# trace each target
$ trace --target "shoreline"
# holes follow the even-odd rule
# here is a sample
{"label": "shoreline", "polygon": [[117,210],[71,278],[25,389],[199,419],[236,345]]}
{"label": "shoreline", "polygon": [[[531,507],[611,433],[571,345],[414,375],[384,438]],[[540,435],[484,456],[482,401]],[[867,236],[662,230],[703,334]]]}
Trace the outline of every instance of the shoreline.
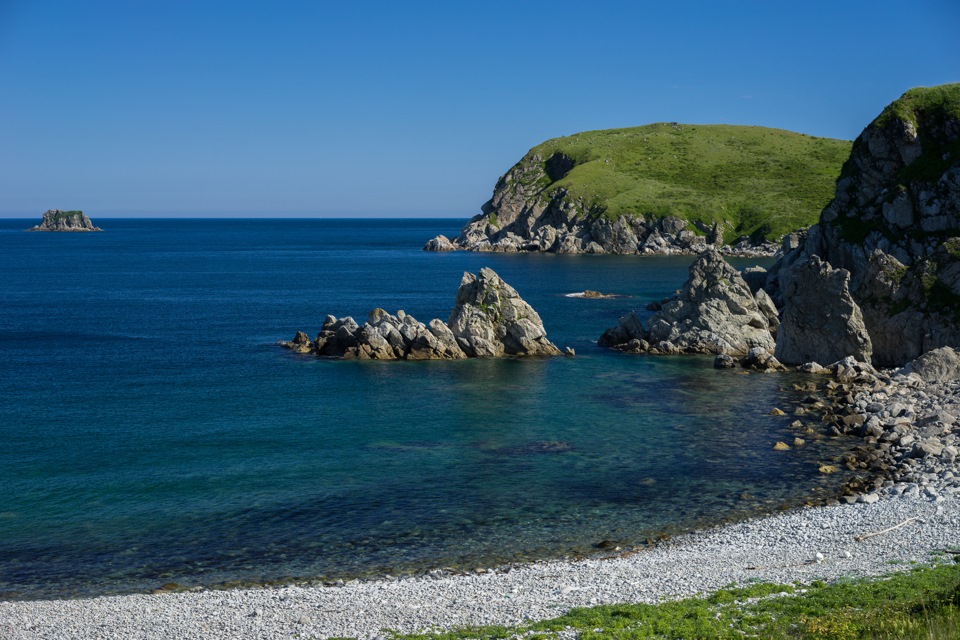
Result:
{"label": "shoreline", "polygon": [[[935,498],[907,495],[873,502],[810,507],[684,535],[650,549],[613,558],[541,562],[481,574],[409,578],[318,587],[283,587],[98,597],[93,599],[0,602],[0,634],[9,639],[58,638],[158,638],[162,637],[271,638],[344,636],[375,639],[385,628],[407,633],[434,627],[499,624],[510,625],[556,617],[573,607],[630,602],[654,603],[662,599],[686,597],[722,588],[732,583],[814,581],[885,574],[934,560],[933,552],[956,545],[960,536],[960,502],[956,495]],[[903,526],[858,542],[855,538],[899,525]]]}
{"label": "shoreline", "polygon": [[[864,376],[865,367],[851,366],[847,375],[860,376],[844,388],[842,370],[831,380],[841,394],[832,404],[834,423],[862,433],[865,455],[847,462],[858,465],[870,479],[839,503],[800,508],[684,534],[649,547],[600,558],[543,561],[463,574],[436,571],[426,575],[370,581],[352,581],[336,586],[277,586],[123,595],[70,600],[32,600],[0,602],[0,636],[13,639],[58,638],[143,638],[180,637],[235,638],[347,637],[376,638],[386,629],[409,632],[466,625],[513,625],[556,617],[575,607],[622,603],[650,603],[714,591],[734,583],[811,581],[883,575],[935,560],[935,552],[960,545],[960,479],[954,475],[955,459],[943,453],[957,438],[955,416],[944,413],[960,403],[960,381],[923,382],[917,376],[893,372]],[[937,437],[945,444],[936,456],[925,450]]]}

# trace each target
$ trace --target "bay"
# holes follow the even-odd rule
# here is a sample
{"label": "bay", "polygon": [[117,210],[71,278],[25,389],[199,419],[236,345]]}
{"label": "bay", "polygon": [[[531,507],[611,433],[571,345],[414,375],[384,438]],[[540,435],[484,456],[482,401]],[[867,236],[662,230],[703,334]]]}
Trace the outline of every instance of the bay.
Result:
{"label": "bay", "polygon": [[[36,221],[0,220],[0,599],[71,597],[146,591],[172,581],[182,586],[375,576],[449,567],[465,569],[510,562],[596,553],[601,540],[622,547],[835,494],[845,477],[817,471],[851,446],[847,440],[809,436],[808,446],[774,452],[775,441],[793,442],[792,417],[768,416],[771,407],[791,408],[807,394],[791,390],[800,375],[743,375],[712,369],[710,357],[638,357],[597,348],[595,341],[620,315],[672,294],[685,280],[690,257],[580,256],[422,252],[423,241],[439,233],[455,236],[463,220],[96,220],[103,234],[22,233]],[[343,362],[293,355],[276,344],[301,329],[315,335],[327,313],[364,319],[372,308],[402,309],[423,321],[448,317],[462,273],[490,266],[538,310],[554,343],[575,348],[576,358],[477,360],[457,362]],[[622,294],[618,299],[577,299],[565,295],[587,289]]]}

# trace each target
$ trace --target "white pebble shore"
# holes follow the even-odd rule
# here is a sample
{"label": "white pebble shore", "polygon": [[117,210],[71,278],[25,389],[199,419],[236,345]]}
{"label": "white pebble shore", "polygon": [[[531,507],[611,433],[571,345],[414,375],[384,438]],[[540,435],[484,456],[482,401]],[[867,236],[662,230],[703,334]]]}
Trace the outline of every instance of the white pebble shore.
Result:
{"label": "white pebble shore", "polygon": [[[289,587],[116,596],[71,600],[0,602],[0,637],[7,639],[151,639],[188,638],[223,639],[324,638],[335,636],[375,638],[387,628],[403,632],[477,624],[514,624],[556,617],[573,607],[612,603],[647,602],[692,595],[750,581],[787,582],[885,574],[933,560],[935,551],[960,544],[960,497],[952,495],[932,499],[920,496],[891,497],[875,502],[808,508],[690,534],[635,554],[609,559],[534,563],[500,573],[350,583],[341,587]],[[854,537],[896,526],[909,518],[919,518],[892,531],[858,542]]]}

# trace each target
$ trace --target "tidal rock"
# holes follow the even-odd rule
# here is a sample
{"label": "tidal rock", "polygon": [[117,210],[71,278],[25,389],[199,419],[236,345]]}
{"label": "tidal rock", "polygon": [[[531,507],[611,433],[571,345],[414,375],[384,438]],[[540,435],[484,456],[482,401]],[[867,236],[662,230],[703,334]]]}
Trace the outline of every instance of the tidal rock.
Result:
{"label": "tidal rock", "polygon": [[64,211],[55,209],[46,211],[43,215],[41,224],[33,227],[29,231],[72,232],[103,231],[99,227],[95,227],[87,216],[81,211],[76,210],[72,211]]}
{"label": "tidal rock", "polygon": [[781,281],[785,303],[783,314],[777,335],[775,356],[783,363],[797,365],[812,361],[833,362],[850,355],[859,361],[869,361],[872,354],[872,345],[864,324],[862,313],[851,295],[849,288],[850,274],[847,270],[833,268],[816,256],[811,256],[807,261],[783,274]]}
{"label": "tidal rock", "polygon": [[559,355],[561,351],[548,340],[540,317],[515,291],[490,269],[481,269],[479,276],[465,273],[449,323],[434,319],[425,325],[401,310],[392,315],[380,308],[372,310],[362,326],[351,317],[339,318],[327,316],[316,339],[312,342],[304,332],[298,332],[293,340],[280,344],[298,353],[314,353],[321,356],[365,360],[427,360],[510,355]]}
{"label": "tidal rock", "polygon": [[704,353],[743,356],[756,347],[771,353],[774,348],[774,340],[770,331],[771,319],[766,316],[738,271],[727,263],[717,250],[708,250],[700,255],[690,267],[688,280],[675,298],[663,302],[644,329],[638,317],[633,312],[621,318],[617,326],[607,330],[598,341],[599,345],[628,350],[633,339],[649,342],[651,353]]}
{"label": "tidal rock", "polygon": [[426,243],[424,247],[424,251],[441,252],[456,251],[459,247],[455,246],[445,235],[438,235]]}

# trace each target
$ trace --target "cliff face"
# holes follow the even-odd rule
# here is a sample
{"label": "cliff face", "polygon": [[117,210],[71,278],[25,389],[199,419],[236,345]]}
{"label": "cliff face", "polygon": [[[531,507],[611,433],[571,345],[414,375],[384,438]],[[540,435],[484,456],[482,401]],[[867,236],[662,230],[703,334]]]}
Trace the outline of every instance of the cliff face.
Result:
{"label": "cliff face", "polygon": [[47,231],[70,232],[95,231],[103,231],[99,227],[95,227],[87,216],[81,211],[48,210],[43,215],[41,224],[33,227],[28,231]]}
{"label": "cliff face", "polygon": [[713,246],[727,253],[772,254],[777,246],[767,242],[797,228],[810,225],[831,196],[835,176],[849,151],[849,143],[764,128],[669,123],[626,129],[587,132],[545,142],[531,150],[498,181],[491,198],[453,241],[439,236],[427,243],[426,250],[531,251],[566,253],[667,254],[676,253],[695,254]]}
{"label": "cliff face", "polygon": [[910,90],[884,110],[859,136],[837,182],[835,196],[801,245],[786,255],[767,280],[767,289],[783,303],[781,282],[815,255],[850,273],[849,291],[862,313],[863,322],[872,342],[874,362],[884,366],[899,365],[939,346],[960,346],[960,84]]}
{"label": "cliff face", "polygon": [[699,235],[689,229],[685,221],[672,216],[648,219],[642,214],[623,215],[615,219],[605,218],[603,206],[572,196],[564,187],[549,188],[566,176],[575,165],[573,160],[560,152],[545,158],[537,154],[525,158],[498,181],[492,198],[482,206],[482,213],[470,220],[454,243],[459,248],[477,251],[531,251],[565,253],[611,253],[615,254],[698,253],[721,240],[713,227],[704,228]]}

